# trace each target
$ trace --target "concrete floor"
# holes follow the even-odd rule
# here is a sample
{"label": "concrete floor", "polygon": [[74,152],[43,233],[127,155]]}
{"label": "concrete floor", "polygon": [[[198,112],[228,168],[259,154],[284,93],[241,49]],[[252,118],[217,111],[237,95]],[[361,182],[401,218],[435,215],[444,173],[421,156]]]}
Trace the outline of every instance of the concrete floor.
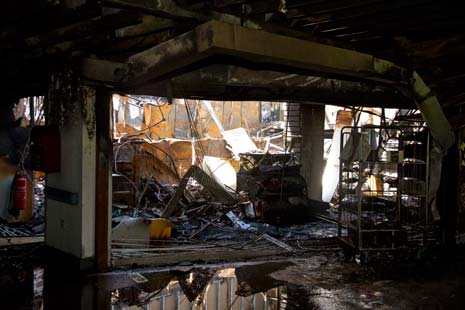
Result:
{"label": "concrete floor", "polygon": [[361,265],[352,260],[346,260],[341,252],[320,253],[298,258],[283,258],[275,257],[271,260],[252,262],[227,262],[213,265],[189,264],[142,269],[118,270],[103,274],[84,274],[56,261],[43,247],[24,247],[17,248],[1,248],[0,309],[465,309],[465,295],[462,294],[465,288],[464,255],[458,251],[441,257],[441,250],[424,254],[421,260],[408,260],[385,256],[373,256],[368,265]]}

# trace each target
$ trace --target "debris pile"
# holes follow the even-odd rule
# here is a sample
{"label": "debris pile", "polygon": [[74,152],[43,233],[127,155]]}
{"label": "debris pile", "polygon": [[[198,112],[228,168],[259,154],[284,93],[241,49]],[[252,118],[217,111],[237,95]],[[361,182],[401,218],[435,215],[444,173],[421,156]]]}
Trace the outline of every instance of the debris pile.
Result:
{"label": "debris pile", "polygon": [[[130,159],[114,163],[119,170],[114,171],[119,181],[115,183],[113,218],[113,258],[141,255],[155,255],[154,248],[164,253],[177,248],[177,257],[181,259],[181,251],[187,252],[186,259],[195,260],[194,252],[200,255],[206,251],[213,257],[216,252],[226,253],[242,250],[258,256],[261,254],[292,253],[296,250],[305,250],[305,242],[314,239],[336,236],[335,216],[329,213],[329,204],[309,199],[306,195],[307,184],[300,174],[300,166],[296,161],[292,153],[280,152],[272,154],[263,152],[256,148],[252,151],[245,151],[233,146],[239,140],[231,138],[228,144],[232,159],[228,160],[210,156],[204,156],[202,162],[187,169],[182,178],[175,184],[163,179],[163,175],[144,175],[136,182],[133,177],[138,168],[130,168]],[[138,150],[148,150],[141,145],[148,142],[134,141],[134,148],[128,147],[132,144],[127,141],[125,147],[131,150],[124,153],[138,159]],[[132,200],[131,204],[123,203],[121,192],[131,193],[126,201]],[[236,131],[242,136],[246,131]]]}

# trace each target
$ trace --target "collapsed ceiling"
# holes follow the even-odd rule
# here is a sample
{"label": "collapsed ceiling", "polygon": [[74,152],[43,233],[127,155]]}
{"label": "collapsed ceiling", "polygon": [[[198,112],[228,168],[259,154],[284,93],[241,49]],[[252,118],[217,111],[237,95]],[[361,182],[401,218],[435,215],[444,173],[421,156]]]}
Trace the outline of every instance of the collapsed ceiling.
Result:
{"label": "collapsed ceiling", "polygon": [[[165,45],[167,55],[177,50],[167,40],[182,38],[183,34],[210,20],[214,20],[266,31],[276,38],[280,35],[290,42],[308,41],[308,46],[319,43],[362,51],[394,62],[411,71],[416,70],[434,90],[444,107],[453,107],[462,102],[465,97],[461,84],[465,78],[465,68],[462,60],[465,44],[462,32],[464,21],[456,4],[425,0],[395,1],[358,0],[350,1],[292,0],[271,1],[215,0],[210,1],[174,0],[145,1],[141,0],[68,0],[58,1],[8,0],[1,3],[1,39],[2,63],[4,70],[2,87],[12,96],[36,95],[45,93],[49,73],[57,66],[69,64],[69,57],[87,60],[78,64],[90,76],[106,74],[101,80],[107,85],[122,87],[137,93],[195,98],[285,100],[314,101],[337,104],[412,107],[411,102],[402,97],[398,90],[385,84],[373,83],[374,79],[357,76],[352,79],[341,79],[336,72],[325,72],[330,75],[315,74],[315,68],[307,67],[299,71],[295,65],[284,62],[278,63],[275,56],[271,62],[232,53],[210,53],[212,57],[195,59],[191,56],[166,62],[166,75],[162,77],[156,58],[150,58],[153,67],[137,76],[127,71],[126,65],[148,55],[152,49],[162,50]],[[319,51],[299,50],[300,46],[281,46],[266,42],[250,42],[263,47],[263,51],[285,49],[303,58],[323,57]]]}

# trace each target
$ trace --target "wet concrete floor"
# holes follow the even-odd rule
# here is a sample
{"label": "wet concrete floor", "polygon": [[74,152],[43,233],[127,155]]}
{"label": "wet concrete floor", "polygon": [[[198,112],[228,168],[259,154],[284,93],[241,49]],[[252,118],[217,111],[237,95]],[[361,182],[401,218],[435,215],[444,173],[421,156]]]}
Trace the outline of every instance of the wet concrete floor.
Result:
{"label": "wet concrete floor", "polygon": [[[189,264],[160,268],[149,268],[113,271],[109,273],[86,275],[55,263],[41,265],[22,263],[18,260],[1,260],[0,291],[0,309],[181,309],[370,309],[465,309],[465,278],[462,269],[430,265],[424,263],[401,267],[397,261],[384,262],[388,266],[362,266],[352,261],[346,261],[340,253],[325,253],[302,258],[286,258],[263,262],[244,262],[209,265]],[[384,273],[377,268],[384,268]]]}

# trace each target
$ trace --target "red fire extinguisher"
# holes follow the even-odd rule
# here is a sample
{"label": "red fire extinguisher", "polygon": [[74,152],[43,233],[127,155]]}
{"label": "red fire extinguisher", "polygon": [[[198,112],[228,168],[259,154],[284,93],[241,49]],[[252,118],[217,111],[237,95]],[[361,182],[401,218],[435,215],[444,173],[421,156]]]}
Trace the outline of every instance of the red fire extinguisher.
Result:
{"label": "red fire extinguisher", "polygon": [[27,199],[27,179],[24,177],[20,176],[15,178],[14,187],[14,208],[18,210],[22,210],[26,209]]}

